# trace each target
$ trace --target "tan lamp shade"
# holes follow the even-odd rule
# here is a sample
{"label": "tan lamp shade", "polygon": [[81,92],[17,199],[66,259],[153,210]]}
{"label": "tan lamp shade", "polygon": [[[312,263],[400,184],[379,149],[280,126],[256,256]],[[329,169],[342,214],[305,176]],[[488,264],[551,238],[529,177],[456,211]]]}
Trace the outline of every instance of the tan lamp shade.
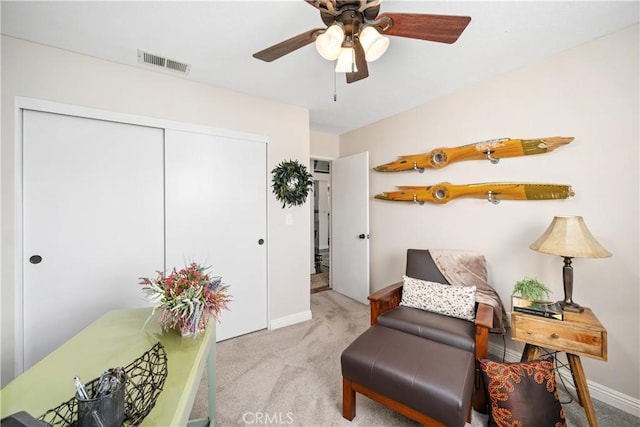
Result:
{"label": "tan lamp shade", "polygon": [[599,244],[587,228],[582,216],[556,216],[542,236],[532,243],[529,247],[534,250],[539,252],[573,258],[575,257],[584,258],[599,258],[610,257],[612,254]]}

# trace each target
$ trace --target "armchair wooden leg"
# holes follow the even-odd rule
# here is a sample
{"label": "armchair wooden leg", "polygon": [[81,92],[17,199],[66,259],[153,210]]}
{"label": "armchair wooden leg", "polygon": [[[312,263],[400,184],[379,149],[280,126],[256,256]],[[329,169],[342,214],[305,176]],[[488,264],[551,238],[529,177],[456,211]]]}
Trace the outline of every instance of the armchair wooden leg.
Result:
{"label": "armchair wooden leg", "polygon": [[486,398],[483,381],[479,365],[479,360],[488,358],[488,354],[489,328],[487,327],[476,325],[476,334],[475,338],[476,344],[475,354],[476,362],[476,366],[474,390],[472,401],[472,405],[475,410],[481,413],[486,414],[488,410],[487,407]]}
{"label": "armchair wooden leg", "polygon": [[482,375],[478,367],[477,366],[475,373],[475,377],[474,392],[472,400],[472,405],[473,409],[483,414],[489,413],[488,412],[486,397],[485,390],[483,382]]}
{"label": "armchair wooden leg", "polygon": [[355,409],[356,411],[355,402],[355,392],[352,387],[352,382],[349,380],[343,377],[343,417],[351,422],[355,416]]}

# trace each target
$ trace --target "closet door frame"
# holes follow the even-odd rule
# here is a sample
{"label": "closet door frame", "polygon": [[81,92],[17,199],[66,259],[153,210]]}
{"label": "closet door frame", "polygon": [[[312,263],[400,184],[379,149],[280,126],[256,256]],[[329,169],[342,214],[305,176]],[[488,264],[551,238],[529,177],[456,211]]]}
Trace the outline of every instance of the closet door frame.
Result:
{"label": "closet door frame", "polygon": [[[58,114],[158,128],[165,130],[175,130],[213,135],[264,143],[266,147],[266,161],[268,165],[268,140],[266,136],[188,123],[110,111],[25,97],[15,97],[15,128],[14,189],[15,213],[14,276],[13,290],[14,294],[14,368],[16,376],[24,372],[24,283],[23,266],[25,259],[23,240],[23,154],[23,110],[30,110]],[[269,288],[269,262],[267,249],[266,254],[266,305],[267,319],[270,319]],[[265,206],[266,223],[265,238],[268,246],[269,238],[269,216],[267,207]]]}

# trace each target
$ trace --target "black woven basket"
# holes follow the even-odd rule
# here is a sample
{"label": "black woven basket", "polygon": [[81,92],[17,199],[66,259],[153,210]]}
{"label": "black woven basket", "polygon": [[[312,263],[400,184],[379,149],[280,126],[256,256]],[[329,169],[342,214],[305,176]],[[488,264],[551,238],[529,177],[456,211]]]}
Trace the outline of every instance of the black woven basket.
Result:
{"label": "black woven basket", "polygon": [[[123,425],[127,426],[138,425],[149,413],[155,405],[159,395],[163,388],[167,373],[167,354],[161,343],[157,342],[154,346],[124,368],[127,378],[125,394],[125,419]],[[41,415],[39,419],[51,426],[77,426],[78,403],[75,396],[67,401]],[[95,388],[99,385],[99,377],[87,383],[86,388],[89,395],[93,395]]]}

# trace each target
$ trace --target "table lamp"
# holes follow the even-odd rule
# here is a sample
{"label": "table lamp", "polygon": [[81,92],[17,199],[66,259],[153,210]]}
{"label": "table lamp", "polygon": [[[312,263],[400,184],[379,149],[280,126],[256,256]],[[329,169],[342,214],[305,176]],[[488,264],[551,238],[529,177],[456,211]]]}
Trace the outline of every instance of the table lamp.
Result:
{"label": "table lamp", "polygon": [[576,257],[583,258],[600,258],[609,257],[613,255],[599,244],[587,228],[581,216],[556,216],[542,236],[529,246],[533,250],[543,253],[562,256],[564,260],[563,274],[564,300],[559,302],[563,309],[572,312],[583,312],[583,308],[572,300],[573,280],[572,258]]}

